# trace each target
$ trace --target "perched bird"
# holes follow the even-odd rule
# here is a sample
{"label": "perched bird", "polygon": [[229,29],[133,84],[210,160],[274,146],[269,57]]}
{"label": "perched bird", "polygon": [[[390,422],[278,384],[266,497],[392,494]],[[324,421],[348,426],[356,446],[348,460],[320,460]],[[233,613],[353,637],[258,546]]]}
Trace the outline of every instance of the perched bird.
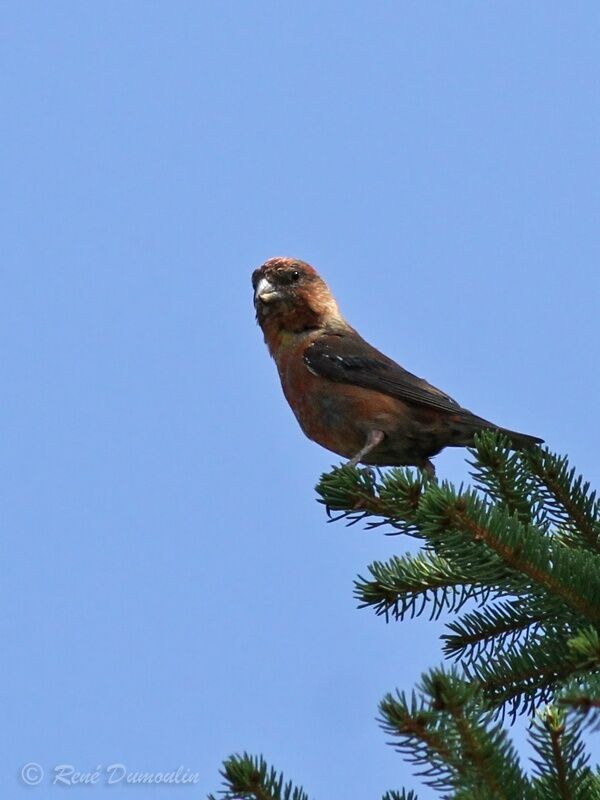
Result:
{"label": "perched bird", "polygon": [[350,459],[350,463],[383,466],[413,465],[435,475],[430,459],[446,446],[471,446],[475,432],[487,429],[499,430],[507,436],[516,450],[544,441],[536,437],[501,428],[463,408],[448,395],[403,368],[365,341],[344,319],[327,284],[310,264],[291,258],[271,258],[254,271],[252,278],[256,315],[270,353],[276,362],[284,394],[306,436],[331,451]]}

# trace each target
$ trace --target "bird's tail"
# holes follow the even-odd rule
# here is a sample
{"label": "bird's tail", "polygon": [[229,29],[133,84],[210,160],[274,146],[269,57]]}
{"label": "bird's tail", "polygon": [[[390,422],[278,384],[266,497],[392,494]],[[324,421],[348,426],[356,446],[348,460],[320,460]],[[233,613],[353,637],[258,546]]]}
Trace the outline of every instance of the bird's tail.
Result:
{"label": "bird's tail", "polygon": [[[508,429],[498,427],[497,430],[508,438],[515,449],[517,450],[530,448],[536,445],[542,444],[544,440],[538,437],[531,435],[513,431]],[[493,428],[496,426],[491,426],[489,427]]]}
{"label": "bird's tail", "polygon": [[513,449],[518,450],[530,448],[543,443],[544,440],[535,436],[518,432],[498,426],[487,420],[467,412],[463,421],[472,444],[472,437],[478,432],[484,430],[493,430],[497,431],[505,436],[509,439]]}
{"label": "bird's tail", "polygon": [[474,442],[474,436],[479,432],[485,430],[496,431],[504,435],[509,441],[513,450],[521,450],[531,448],[544,442],[541,438],[531,435],[518,432],[498,426],[493,423],[466,410],[461,410],[462,414],[456,416],[458,424],[455,429],[458,435],[452,443],[455,446],[472,446]]}

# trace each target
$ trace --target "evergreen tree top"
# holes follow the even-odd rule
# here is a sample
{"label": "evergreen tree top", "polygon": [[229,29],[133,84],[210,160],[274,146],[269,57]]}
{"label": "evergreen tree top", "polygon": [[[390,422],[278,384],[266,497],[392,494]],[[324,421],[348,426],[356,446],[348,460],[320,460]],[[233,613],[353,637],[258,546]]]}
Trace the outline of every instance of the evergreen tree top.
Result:
{"label": "evergreen tree top", "polygon": [[[380,723],[392,746],[417,767],[421,779],[447,799],[600,800],[600,777],[589,766],[582,733],[600,728],[600,501],[565,458],[538,447],[513,453],[502,434],[486,431],[479,434],[471,454],[473,487],[456,487],[408,469],[373,470],[341,465],[321,477],[316,491],[330,518],[415,538],[422,544],[419,552],[372,563],[354,582],[359,608],[372,608],[376,615],[395,620],[428,614],[430,619],[449,614],[442,640],[442,655],[453,662],[451,669],[435,668],[426,673],[416,691],[388,693],[380,704]],[[268,767],[264,761],[244,754],[225,761],[223,799],[307,800],[307,795]],[[532,770],[527,771],[509,739],[505,724],[521,714],[530,718],[530,737],[535,753]],[[388,792],[382,800],[418,800],[413,791]]]}

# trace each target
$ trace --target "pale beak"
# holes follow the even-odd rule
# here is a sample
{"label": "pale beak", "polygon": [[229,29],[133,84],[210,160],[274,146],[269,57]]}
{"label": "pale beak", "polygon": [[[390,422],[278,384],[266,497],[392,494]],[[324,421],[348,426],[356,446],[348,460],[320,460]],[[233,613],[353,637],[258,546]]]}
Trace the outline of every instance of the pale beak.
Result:
{"label": "pale beak", "polygon": [[281,293],[264,277],[260,279],[260,280],[256,288],[254,299],[256,305],[258,300],[267,304],[279,298]]}

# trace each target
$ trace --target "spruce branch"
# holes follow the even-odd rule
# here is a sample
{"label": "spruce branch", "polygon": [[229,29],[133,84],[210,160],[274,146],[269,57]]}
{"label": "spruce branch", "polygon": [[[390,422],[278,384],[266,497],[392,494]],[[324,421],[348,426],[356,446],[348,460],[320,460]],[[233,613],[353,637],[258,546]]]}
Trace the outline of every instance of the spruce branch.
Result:
{"label": "spruce branch", "polygon": [[[342,467],[322,477],[317,489],[323,503],[355,522],[368,516],[377,516],[397,530],[425,539],[433,550],[460,570],[476,571],[478,583],[495,584],[505,593],[520,595],[531,592],[547,602],[557,598],[592,622],[600,624],[600,556],[585,551],[573,549],[550,539],[542,528],[522,522],[503,505],[492,505],[473,491],[457,492],[447,483],[440,484],[413,476],[407,470],[393,469],[378,483],[373,471]],[[583,582],[573,582],[573,575],[582,575]]]}
{"label": "spruce branch", "polygon": [[439,719],[432,713],[423,697],[418,698],[413,691],[409,700],[404,692],[396,692],[395,696],[388,692],[379,705],[380,714],[379,723],[383,730],[394,738],[389,743],[411,763],[418,767],[423,767],[427,765],[427,769],[416,773],[427,778],[425,783],[435,788],[444,788],[449,786],[449,782],[453,774],[463,774],[464,768],[459,757],[445,737],[443,731],[438,731]]}
{"label": "spruce branch", "polygon": [[590,491],[590,484],[577,474],[575,469],[570,467],[567,457],[560,457],[552,453],[546,448],[533,448],[522,452],[521,456],[525,465],[535,479],[538,492],[544,503],[546,508],[556,523],[562,524],[568,540],[572,546],[584,547],[596,553],[600,553],[600,502],[595,491]]}
{"label": "spruce branch", "polygon": [[[587,552],[572,550],[549,540],[534,526],[522,524],[515,516],[510,516],[503,508],[487,507],[472,491],[457,496],[449,487],[433,487],[426,493],[420,506],[421,513],[429,516],[423,527],[436,542],[443,543],[443,555],[450,549],[454,552],[453,560],[459,565],[471,557],[474,544],[483,543],[512,574],[513,580],[496,568],[498,579],[510,585],[517,575],[516,594],[523,584],[523,578],[529,579],[530,590],[546,595],[545,599],[557,598],[589,620],[600,624],[600,558]],[[580,575],[585,582],[574,584],[573,575]],[[491,571],[495,562],[491,558],[488,563]]]}
{"label": "spruce branch", "polygon": [[443,651],[449,657],[471,663],[483,658],[489,659],[498,650],[503,649],[507,652],[523,644],[540,629],[547,618],[547,609],[539,610],[539,604],[521,600],[510,600],[496,603],[468,613],[455,621],[448,622],[447,627],[452,633],[441,636],[444,643]]}
{"label": "spruce branch", "polygon": [[493,431],[482,431],[476,435],[474,447],[468,450],[475,460],[468,462],[473,468],[472,476],[476,484],[493,501],[505,507],[509,513],[516,514],[521,522],[534,523],[544,528],[548,525],[543,507],[543,501],[537,490],[535,479],[524,466],[521,454],[511,450],[509,439],[500,433]]}
{"label": "spruce branch", "polygon": [[[250,756],[247,752],[241,755],[235,754],[226,759],[220,772],[223,778],[224,789],[220,790],[221,800],[309,800],[308,795],[299,787],[294,787],[291,781],[284,784],[283,774],[278,774],[273,768],[269,768],[265,760],[261,757]],[[216,800],[215,795],[209,795],[208,800]]]}
{"label": "spruce branch", "polygon": [[501,708],[508,703],[513,720],[520,713],[532,713],[542,703],[550,701],[566,681],[579,673],[587,672],[600,666],[600,651],[597,638],[592,631],[586,630],[568,638],[563,630],[547,628],[543,637],[533,637],[516,652],[496,653],[493,660],[462,664],[466,679],[478,682],[487,700],[492,707]]}
{"label": "spruce branch", "polygon": [[[373,517],[379,517],[379,522],[366,521],[367,528],[388,525],[400,533],[411,535],[418,535],[418,529],[415,524],[417,512],[422,494],[429,481],[421,475],[405,469],[394,469],[378,475],[379,481],[373,470],[344,466],[334,467],[330,473],[324,473],[316,487],[320,502],[325,505],[331,520],[345,519],[350,524]],[[338,516],[333,516],[332,512],[338,512]]]}
{"label": "spruce branch", "polygon": [[541,800],[592,800],[596,782],[588,766],[589,757],[585,752],[579,723],[568,721],[565,713],[554,706],[549,706],[539,713],[531,729],[531,737],[537,756],[533,760],[536,777],[535,788],[537,797]]}
{"label": "spruce branch", "polygon": [[[548,701],[561,683],[586,669],[584,661],[567,641],[591,623],[593,632],[600,627],[600,556],[589,550],[566,543],[551,529],[538,476],[528,468],[528,454],[510,453],[501,434],[489,433],[478,437],[474,451],[481,490],[457,490],[445,482],[439,484],[403,468],[381,473],[341,467],[322,479],[318,488],[322,501],[344,514],[361,513],[370,525],[386,524],[425,541],[421,553],[396,557],[369,565],[367,578],[359,575],[354,590],[361,606],[371,606],[377,614],[401,619],[428,611],[433,619],[445,610],[457,614],[467,601],[478,601],[481,606],[449,624],[449,634],[444,637],[446,655],[459,660],[468,675],[478,677],[490,702],[498,708],[508,704],[512,712],[533,710],[538,703]],[[562,459],[546,454],[544,464],[563,463]],[[572,470],[566,476],[572,481]]]}
{"label": "spruce branch", "polygon": [[[341,466],[322,476],[316,490],[330,517],[352,524],[362,521],[368,530],[387,525],[386,533],[410,535],[421,542],[421,551],[373,562],[354,584],[359,606],[399,620],[428,611],[431,619],[446,611],[456,615],[442,638],[445,656],[456,660],[453,671],[432,670],[424,675],[416,692],[387,694],[380,704],[380,725],[390,737],[390,744],[415,766],[425,783],[455,800],[600,800],[600,773],[590,771],[580,732],[585,729],[600,729],[600,500],[565,459],[538,447],[514,453],[501,433],[486,431],[476,437],[471,453],[475,488],[455,487],[407,469],[376,470]],[[265,760],[244,754],[233,756],[224,763],[221,800],[307,800],[306,794],[267,766]],[[507,709],[513,720],[518,713],[537,714],[530,731],[536,753],[534,775],[528,779],[499,720]],[[388,791],[381,800],[417,800],[413,791]]]}
{"label": "spruce branch", "polygon": [[419,689],[421,697],[413,695],[409,702],[403,693],[388,694],[380,705],[382,728],[394,737],[391,744],[417,767],[428,765],[426,769],[417,773],[425,778],[425,783],[439,790],[466,791],[465,796],[481,799],[493,797],[502,800],[525,797],[528,790],[528,783],[518,763],[514,749],[501,727],[494,723],[476,684],[467,684],[453,672],[447,673],[442,670],[433,670],[423,676]]}
{"label": "spruce branch", "polygon": [[393,557],[387,562],[373,562],[368,568],[371,579],[359,576],[355,583],[355,595],[359,601],[359,607],[373,607],[377,615],[384,615],[388,619],[390,612],[395,619],[402,619],[407,616],[413,617],[421,614],[427,605],[431,606],[430,619],[437,618],[444,610],[457,612],[468,599],[485,597],[488,587],[470,584],[468,576],[459,570],[448,560],[428,551],[423,551],[419,554]]}
{"label": "spruce branch", "polygon": [[595,731],[600,730],[600,673],[595,673],[582,675],[568,683],[561,692],[558,698],[559,706],[569,709],[581,719],[590,730]]}

